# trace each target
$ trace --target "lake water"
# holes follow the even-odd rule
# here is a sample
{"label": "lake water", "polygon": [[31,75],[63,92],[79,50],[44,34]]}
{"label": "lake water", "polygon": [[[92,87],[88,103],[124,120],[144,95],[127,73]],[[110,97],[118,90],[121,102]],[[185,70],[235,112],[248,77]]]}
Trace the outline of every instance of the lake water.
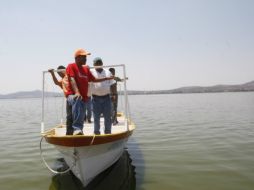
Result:
{"label": "lake water", "polygon": [[[137,128],[128,143],[128,149],[117,163],[96,179],[93,189],[131,189],[146,190],[254,190],[254,92],[247,93],[227,93],[193,94],[151,95],[129,96],[132,118]],[[0,190],[49,190],[82,189],[73,175],[69,174],[54,176],[46,169],[41,160],[39,147],[40,135],[41,99],[12,99],[8,100],[0,100],[0,156]],[[45,154],[47,160],[52,162],[55,167],[61,165],[58,153],[44,141]],[[50,114],[53,121],[55,113]]]}

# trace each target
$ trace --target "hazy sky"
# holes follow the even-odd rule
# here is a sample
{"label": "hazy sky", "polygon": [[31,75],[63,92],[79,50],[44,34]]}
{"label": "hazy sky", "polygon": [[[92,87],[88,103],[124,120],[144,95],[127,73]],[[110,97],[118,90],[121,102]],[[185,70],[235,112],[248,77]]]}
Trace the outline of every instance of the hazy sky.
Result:
{"label": "hazy sky", "polygon": [[72,62],[75,49],[83,48],[93,53],[88,59],[88,65],[92,65],[93,58],[99,56],[104,60],[104,64],[127,64],[128,90],[149,90],[170,89],[183,86],[196,85],[205,86],[219,84],[238,84],[254,80],[254,0],[106,0],[70,0],[0,0],[0,62],[1,66],[0,85],[0,94],[4,94],[19,91],[27,91],[42,88],[42,71]]}

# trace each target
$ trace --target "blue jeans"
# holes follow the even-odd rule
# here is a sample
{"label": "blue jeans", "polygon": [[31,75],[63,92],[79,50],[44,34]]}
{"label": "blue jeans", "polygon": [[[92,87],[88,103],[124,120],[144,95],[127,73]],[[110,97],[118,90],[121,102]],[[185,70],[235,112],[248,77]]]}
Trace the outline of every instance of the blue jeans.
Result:
{"label": "blue jeans", "polygon": [[74,99],[74,95],[69,95],[67,98],[67,103],[72,109],[72,127],[74,131],[77,130],[83,130],[83,126],[85,113],[85,109],[86,103],[82,100],[78,99]]}
{"label": "blue jeans", "polygon": [[101,96],[103,97],[96,96],[93,96],[92,102],[93,104],[94,122],[94,133],[96,134],[100,134],[100,117],[102,113],[104,117],[105,132],[104,130],[105,135],[106,134],[110,134],[111,132],[111,128],[112,124],[111,119],[111,100],[109,95],[105,96]]}
{"label": "blue jeans", "polygon": [[85,112],[85,114],[84,121],[89,120],[91,120],[92,112],[92,102],[91,97],[88,97],[88,99],[86,103]]}
{"label": "blue jeans", "polygon": [[73,135],[73,131],[72,124],[73,123],[72,116],[72,107],[66,100],[66,135]]}

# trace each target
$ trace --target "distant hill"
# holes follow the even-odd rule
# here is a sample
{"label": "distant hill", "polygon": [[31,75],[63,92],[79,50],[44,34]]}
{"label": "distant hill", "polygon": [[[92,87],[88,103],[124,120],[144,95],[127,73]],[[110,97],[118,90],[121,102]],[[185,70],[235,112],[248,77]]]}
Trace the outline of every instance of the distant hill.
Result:
{"label": "distant hill", "polygon": [[[178,89],[166,90],[146,91],[128,91],[129,96],[130,95],[155,94],[170,94],[191,93],[205,93],[226,92],[241,92],[254,91],[254,81],[252,81],[247,83],[236,85],[217,85],[204,87],[200,86],[193,86],[177,88]],[[23,98],[41,98],[42,96],[42,91],[38,90],[34,90],[36,91],[23,91],[4,95],[0,95],[0,99],[4,99]],[[64,95],[61,93],[49,92],[45,92],[45,96],[48,97],[59,97]]]}
{"label": "distant hill", "polygon": [[[42,91],[38,90],[33,90],[35,91],[24,91],[13,93],[8,94],[4,95],[0,95],[0,99],[5,99],[22,98],[41,98],[42,96]],[[62,96],[62,93],[49,92],[45,92],[45,96],[48,97],[55,97]]]}
{"label": "distant hill", "polygon": [[169,94],[188,93],[206,93],[225,92],[239,92],[254,91],[254,81],[252,81],[247,83],[236,85],[217,85],[204,87],[200,86],[192,86],[177,88],[178,89],[166,90],[148,91],[129,91],[129,94]]}

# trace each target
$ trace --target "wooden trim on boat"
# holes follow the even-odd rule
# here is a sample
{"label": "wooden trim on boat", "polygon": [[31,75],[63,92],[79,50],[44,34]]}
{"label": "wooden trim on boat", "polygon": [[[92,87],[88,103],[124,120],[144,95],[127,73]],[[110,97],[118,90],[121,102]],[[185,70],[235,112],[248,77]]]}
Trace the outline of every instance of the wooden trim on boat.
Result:
{"label": "wooden trim on boat", "polygon": [[43,135],[48,143],[55,145],[65,146],[70,147],[76,147],[87,146],[103,144],[112,142],[126,138],[127,138],[132,134],[135,127],[134,125],[133,128],[131,130],[119,133],[110,134],[94,135],[87,135],[89,136],[84,135],[80,135],[72,136],[74,135],[59,136],[55,136],[54,133],[53,134],[51,130],[49,133],[44,133]]}

